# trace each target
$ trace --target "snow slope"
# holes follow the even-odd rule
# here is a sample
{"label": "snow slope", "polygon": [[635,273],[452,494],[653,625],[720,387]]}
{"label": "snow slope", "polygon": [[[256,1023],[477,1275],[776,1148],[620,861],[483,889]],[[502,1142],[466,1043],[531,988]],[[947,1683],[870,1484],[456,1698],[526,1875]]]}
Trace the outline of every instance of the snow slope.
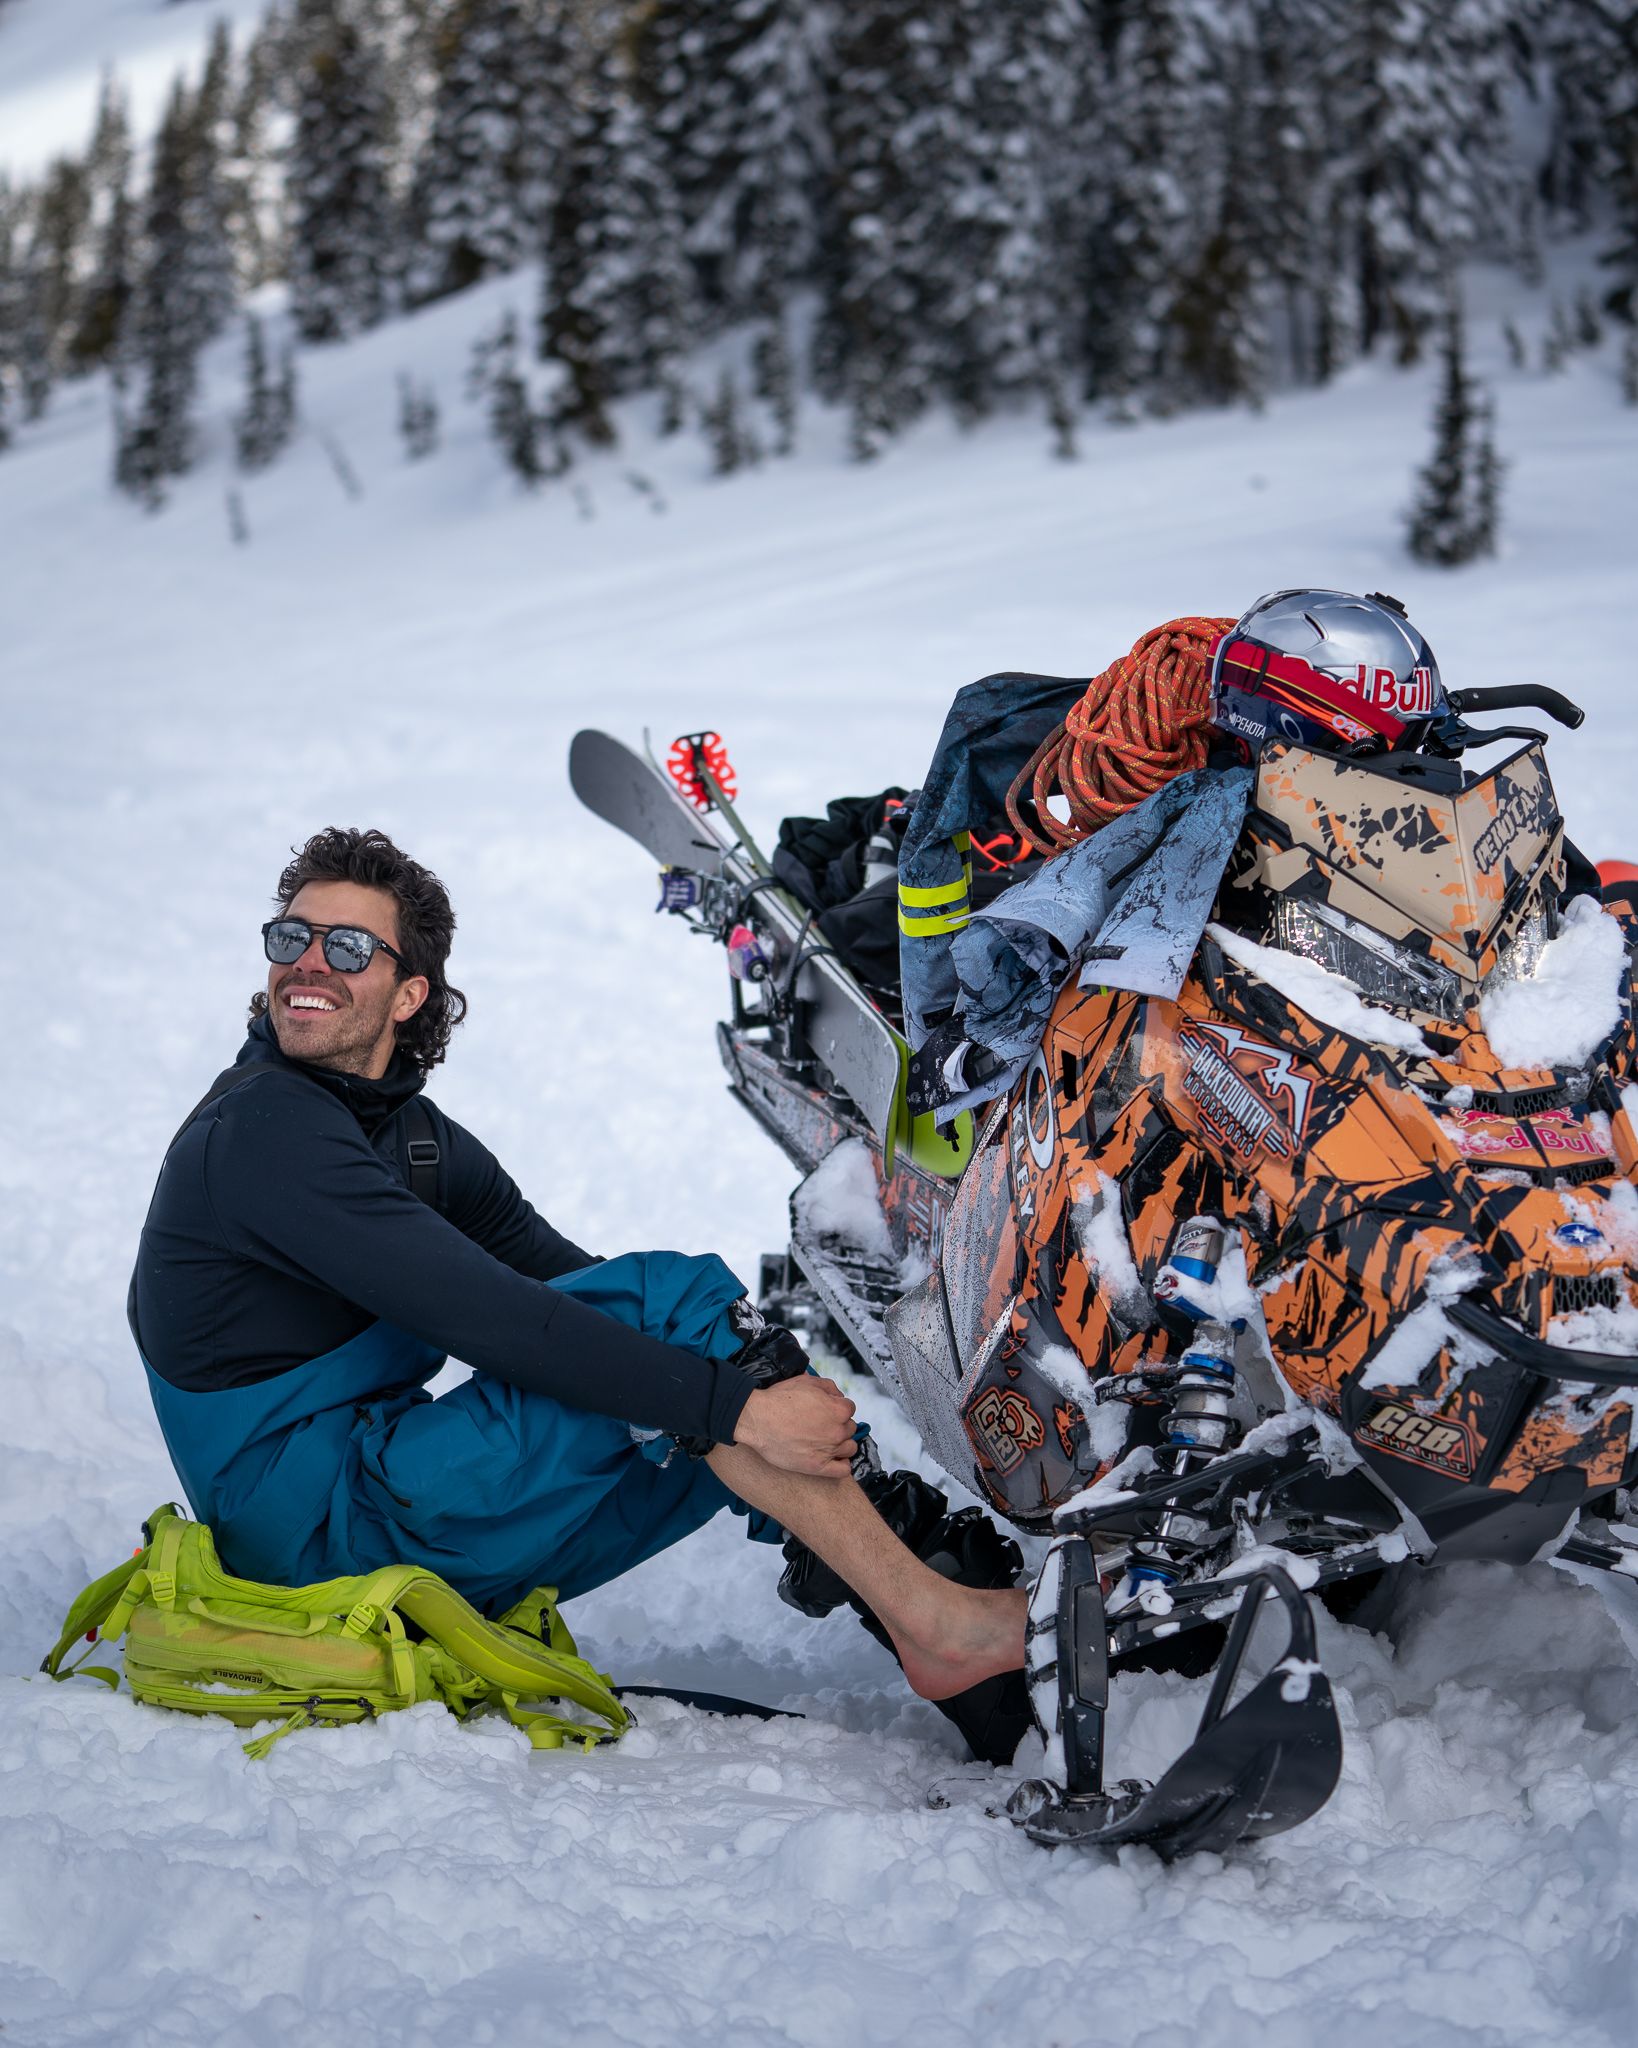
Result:
{"label": "snow slope", "polygon": [[[130,1549],[143,1511],[177,1492],[122,1323],[123,1288],[154,1171],[170,1131],[237,1045],[244,1000],[262,976],[255,929],[287,847],[323,822],[380,823],[446,877],[462,920],[453,969],[474,1007],[435,1092],[582,1243],[721,1250],[742,1272],[782,1240],[789,1175],[724,1094],[712,1040],[721,962],[652,914],[646,858],[574,806],[563,763],[575,727],[725,731],[755,828],[838,793],[918,780],[952,689],[999,666],[1086,674],[1167,615],[1237,611],[1264,589],[1300,580],[1397,591],[1436,647],[1448,682],[1546,679],[1587,703],[1588,725],[1550,750],[1574,831],[1595,856],[1638,845],[1629,643],[1638,415],[1620,408],[1609,348],[1550,380],[1503,369],[1498,310],[1539,333],[1547,302],[1480,274],[1470,300],[1510,462],[1505,558],[1452,576],[1416,570],[1399,551],[1399,512],[1424,449],[1431,377],[1361,367],[1329,393],[1127,431],[1090,425],[1079,464],[1052,463],[1038,423],[928,427],[871,473],[845,464],[839,423],[808,409],[797,458],[719,485],[693,438],[658,444],[633,405],[623,452],[530,499],[501,473],[459,388],[471,335],[533,286],[505,282],[303,363],[308,432],[277,469],[240,487],[250,542],[233,544],[224,507],[236,343],[212,353],[206,462],[154,519],[110,495],[107,391],[76,387],[0,463],[0,856],[10,928],[0,986],[0,2013],[6,2044],[653,2042],[1021,2042],[1343,2048],[1596,2048],[1630,2039],[1638,1995],[1638,1763],[1631,1740],[1638,1595],[1540,1570],[1454,1569],[1419,1589],[1390,1641],[1325,1624],[1349,1745],[1342,1789],[1316,1822],[1232,1864],[1049,1854],[983,1814],[990,1774],[957,1768],[953,1737],[849,1618],[808,1624],[776,1602],[774,1558],[720,1526],[573,1609],[591,1655],[621,1677],[710,1685],[801,1708],[804,1721],[729,1724],[663,1705],[616,1751],[587,1760],[534,1753],[507,1727],[459,1728],[434,1708],[284,1742],[262,1766],[244,1761],[235,1732],[30,1677],[73,1591]],[[1202,1688],[1151,1676],[1119,1683],[1115,1769],[1152,1772],[1193,1726]],[[393,435],[394,373],[430,375],[445,411],[444,449],[411,467]],[[0,15],[0,81],[43,24],[57,0],[18,0]],[[862,1389],[891,1456],[912,1454],[905,1426]],[[365,491],[342,491],[319,435],[337,436]]]}

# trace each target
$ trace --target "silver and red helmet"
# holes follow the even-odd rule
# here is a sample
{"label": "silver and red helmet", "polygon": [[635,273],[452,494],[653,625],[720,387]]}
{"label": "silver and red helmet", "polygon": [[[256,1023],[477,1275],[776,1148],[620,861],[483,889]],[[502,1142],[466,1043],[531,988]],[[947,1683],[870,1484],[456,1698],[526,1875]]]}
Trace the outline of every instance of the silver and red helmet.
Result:
{"label": "silver and red helmet", "polygon": [[1211,672],[1212,720],[1221,733],[1243,744],[1254,759],[1270,738],[1334,753],[1365,755],[1417,747],[1447,702],[1434,655],[1397,600],[1377,592],[1363,596],[1334,590],[1292,589],[1263,596],[1214,647]]}

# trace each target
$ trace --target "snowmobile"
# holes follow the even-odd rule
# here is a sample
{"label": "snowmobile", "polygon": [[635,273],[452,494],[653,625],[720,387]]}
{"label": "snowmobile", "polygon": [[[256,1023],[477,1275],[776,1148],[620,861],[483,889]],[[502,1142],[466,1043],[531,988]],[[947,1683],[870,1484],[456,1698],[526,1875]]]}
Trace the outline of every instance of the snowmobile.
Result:
{"label": "snowmobile", "polygon": [[[1039,1842],[1220,1850],[1297,1825],[1324,1805],[1341,1771],[1341,1730],[1317,1651],[1312,1600],[1343,1605],[1403,1561],[1558,1559],[1638,1576],[1638,1521],[1628,1516],[1638,1355],[1579,1347],[1616,1336],[1638,1288],[1638,1120],[1628,918],[1610,972],[1612,1026],[1585,1057],[1508,1067],[1489,1042],[1480,1008],[1539,972],[1554,938],[1587,915],[1565,906],[1568,853],[1539,730],[1473,731],[1464,714],[1531,707],[1573,726],[1582,714],[1559,693],[1532,685],[1452,691],[1437,746],[1360,760],[1271,739],[1257,758],[1246,821],[1180,996],[1171,1002],[1099,986],[1095,965],[1065,979],[1040,1046],[1002,1100],[940,1124],[906,1106],[907,1045],[890,1016],[777,880],[739,819],[727,757],[715,733],[683,736],[664,764],[593,730],[574,738],[569,771],[578,797],[662,864],[660,906],[725,945],[730,1009],[716,1033],[731,1092],[799,1172],[788,1251],[763,1260],[765,1310],[846,1350],[897,1400],[936,1462],[1018,1530],[1054,1539],[1031,1597],[1028,1681],[1048,1738],[1046,1774],[1017,1788],[1008,1811]],[[1103,1732],[1112,1673],[1153,1662],[1213,1679],[1196,1740],[1154,1786],[1105,1781]],[[886,1232],[848,1227],[845,1205],[804,1196],[864,1157]],[[1495,766],[1464,768],[1463,750],[1499,738],[1518,742]]]}

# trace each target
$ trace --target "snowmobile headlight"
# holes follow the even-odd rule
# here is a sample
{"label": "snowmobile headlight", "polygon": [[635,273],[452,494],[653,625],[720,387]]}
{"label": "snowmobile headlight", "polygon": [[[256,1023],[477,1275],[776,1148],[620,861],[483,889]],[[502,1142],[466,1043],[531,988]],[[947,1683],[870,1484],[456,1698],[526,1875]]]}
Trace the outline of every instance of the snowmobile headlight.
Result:
{"label": "snowmobile headlight", "polygon": [[1459,979],[1447,969],[1400,946],[1364,924],[1321,902],[1280,898],[1275,909],[1275,943],[1354,983],[1364,1000],[1393,1008],[1414,1010],[1455,1024],[1463,1013],[1463,999]]}
{"label": "snowmobile headlight", "polygon": [[1538,894],[1507,946],[1501,950],[1496,965],[1485,979],[1484,992],[1489,994],[1508,982],[1533,978],[1540,965],[1546,946],[1557,933],[1556,907],[1544,896]]}

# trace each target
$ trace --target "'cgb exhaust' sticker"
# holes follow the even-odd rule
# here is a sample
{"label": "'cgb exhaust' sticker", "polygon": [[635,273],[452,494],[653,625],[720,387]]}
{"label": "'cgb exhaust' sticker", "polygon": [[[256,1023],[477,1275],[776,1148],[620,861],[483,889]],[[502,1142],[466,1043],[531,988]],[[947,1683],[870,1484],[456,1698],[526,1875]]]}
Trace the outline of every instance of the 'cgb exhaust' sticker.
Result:
{"label": "'cgb exhaust' sticker", "polygon": [[1357,1431],[1358,1440],[1396,1456],[1422,1463],[1461,1479],[1471,1478],[1476,1462],[1474,1433],[1468,1424],[1423,1414],[1402,1403],[1385,1401]]}

